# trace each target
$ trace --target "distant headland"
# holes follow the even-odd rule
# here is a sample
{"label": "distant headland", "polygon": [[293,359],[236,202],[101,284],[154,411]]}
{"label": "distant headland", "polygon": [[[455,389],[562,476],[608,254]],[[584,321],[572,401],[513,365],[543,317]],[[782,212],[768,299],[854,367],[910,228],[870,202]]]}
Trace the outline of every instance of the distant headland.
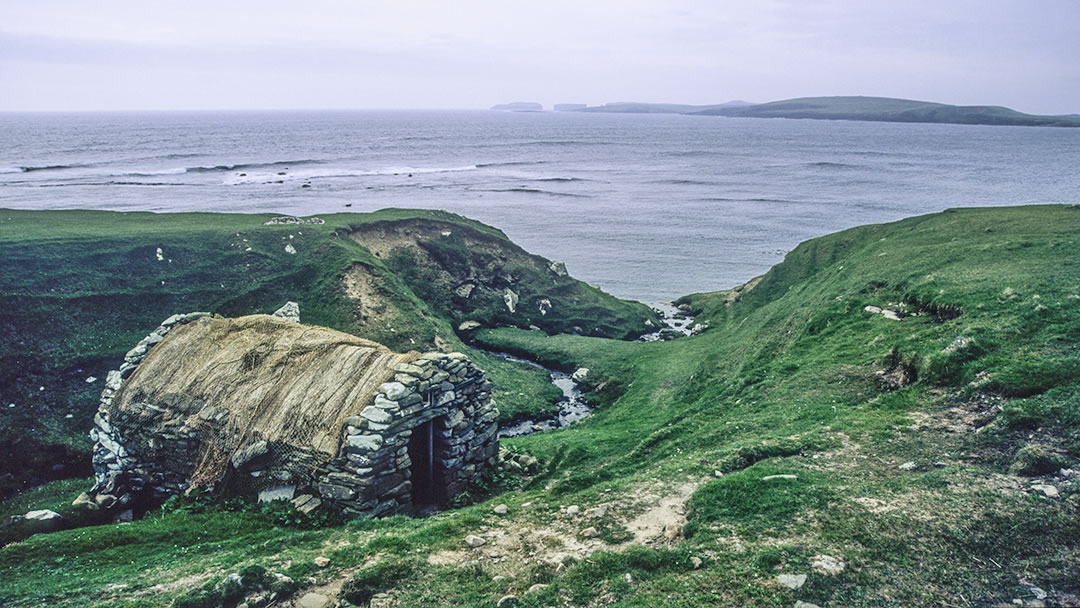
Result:
{"label": "distant headland", "polygon": [[615,113],[666,113],[734,117],[842,120],[862,121],[988,125],[1073,127],[1080,127],[1080,115],[1031,115],[1000,106],[960,106],[924,101],[879,97],[853,96],[831,96],[827,97],[806,97],[756,104],[739,101],[710,105],[665,104],[620,102],[584,108],[577,111]]}

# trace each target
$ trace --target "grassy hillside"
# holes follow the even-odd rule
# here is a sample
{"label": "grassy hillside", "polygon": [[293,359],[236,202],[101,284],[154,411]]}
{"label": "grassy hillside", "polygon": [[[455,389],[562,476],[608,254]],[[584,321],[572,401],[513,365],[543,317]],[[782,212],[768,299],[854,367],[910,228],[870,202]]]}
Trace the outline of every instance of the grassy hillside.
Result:
{"label": "grassy hillside", "polygon": [[[264,225],[272,215],[180,214],[0,210],[0,362],[0,451],[8,462],[0,482],[0,497],[44,480],[87,475],[90,444],[86,436],[106,372],[117,367],[125,352],[170,314],[200,310],[231,316],[273,311],[290,299],[300,303],[302,321],[347,331],[403,351],[462,347],[452,328],[466,318],[487,326],[537,324],[550,331],[568,331],[577,325],[590,334],[624,338],[646,331],[645,320],[655,316],[645,305],[621,301],[549,267],[549,261],[527,254],[494,228],[449,213],[390,209],[369,214],[324,215],[325,224]],[[441,298],[429,285],[444,273],[436,255],[413,256],[408,266],[371,253],[376,244],[362,237],[383,226],[413,227],[417,237],[392,251],[398,257],[423,248],[454,259],[463,273],[495,275],[471,297]],[[507,394],[506,419],[550,408],[559,395],[540,371],[516,372],[521,366],[478,354],[477,361]],[[506,287],[521,295],[521,306],[511,314],[501,299]],[[540,297],[552,303],[545,316],[533,306]]]}
{"label": "grassy hillside", "polygon": [[[474,495],[493,499],[424,520],[402,518],[341,524],[302,521],[271,508],[182,501],[142,521],[38,535],[0,550],[0,603],[15,606],[221,606],[225,575],[254,567],[288,575],[300,586],[363,606],[374,593],[386,593],[399,606],[491,606],[510,593],[524,606],[793,606],[798,600],[824,606],[963,606],[1080,604],[1080,494],[1077,477],[1060,469],[1080,469],[1080,212],[1076,205],[952,210],[884,225],[861,227],[805,242],[748,289],[685,297],[709,328],[697,336],[661,343],[641,343],[504,328],[477,331],[479,342],[567,368],[585,366],[595,415],[570,429],[503,441],[513,453],[530,453],[542,461],[536,473],[504,472]],[[44,506],[68,500],[73,488],[50,484],[37,490],[34,500]],[[777,575],[807,575],[796,590],[782,584]],[[472,533],[487,541],[472,549],[462,540]]]}
{"label": "grassy hillside", "polygon": [[714,107],[691,111],[696,114],[741,117],[822,119],[899,122],[1034,126],[1080,127],[1080,118],[1073,116],[1047,116],[1026,114],[1001,106],[960,106],[922,101],[877,97],[849,96],[805,97],[741,107]]}

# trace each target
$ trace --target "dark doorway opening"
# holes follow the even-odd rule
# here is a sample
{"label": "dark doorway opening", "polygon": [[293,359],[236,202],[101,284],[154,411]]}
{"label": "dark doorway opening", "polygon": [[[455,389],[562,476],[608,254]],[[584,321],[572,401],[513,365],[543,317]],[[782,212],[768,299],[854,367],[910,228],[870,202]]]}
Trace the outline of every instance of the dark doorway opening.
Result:
{"label": "dark doorway opening", "polygon": [[446,491],[440,455],[441,438],[435,430],[434,421],[428,421],[413,429],[408,446],[408,453],[411,461],[412,503],[415,511],[419,513],[432,510],[446,503]]}

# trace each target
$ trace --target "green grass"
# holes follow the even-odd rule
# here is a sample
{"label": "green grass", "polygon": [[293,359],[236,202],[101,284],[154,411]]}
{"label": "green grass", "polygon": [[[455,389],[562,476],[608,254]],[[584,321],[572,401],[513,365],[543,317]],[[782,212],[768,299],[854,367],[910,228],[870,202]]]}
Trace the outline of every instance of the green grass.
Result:
{"label": "green grass", "polygon": [[[491,606],[506,592],[520,596],[524,605],[699,606],[703,605],[792,606],[797,599],[825,606],[985,606],[1032,598],[1028,582],[1051,593],[1051,605],[1080,593],[1080,486],[1048,471],[1080,461],[1080,377],[1080,209],[1066,205],[958,210],[832,234],[800,245],[736,302],[726,294],[696,294],[686,298],[711,327],[699,336],[650,344],[504,328],[476,332],[477,342],[564,369],[590,367],[586,389],[596,409],[589,419],[564,430],[503,441],[505,447],[537,455],[543,464],[537,476],[496,487],[497,499],[425,520],[394,518],[307,530],[276,526],[258,512],[159,513],[133,524],[100,526],[36,536],[0,550],[0,603],[15,606],[165,606],[190,589],[155,587],[184,579],[194,589],[252,565],[324,581],[351,578],[358,593],[390,592],[399,605]],[[486,559],[476,566],[437,566],[426,559],[435,552],[460,549],[463,536],[503,527],[538,527],[558,519],[559,506],[611,504],[624,517],[637,512],[622,502],[691,482],[700,484],[691,497],[680,543],[594,553],[586,560],[568,560],[563,568],[522,562],[512,578],[493,580],[507,567]],[[524,366],[496,370],[507,399],[543,384],[543,376],[518,374]],[[819,553],[842,559],[848,566],[836,577],[812,571],[810,561]],[[920,313],[897,322],[863,310],[867,304]],[[773,580],[778,573],[808,574],[807,585],[793,593]],[[909,372],[910,386],[889,386],[878,375],[900,366]],[[1029,489],[1032,482],[1053,483],[1061,493],[1053,500]],[[510,515],[496,520],[489,511],[498,501],[510,505]],[[311,559],[324,554],[333,561],[328,569],[313,569]],[[388,576],[377,564],[403,568],[407,578]],[[604,530],[616,543],[622,530],[614,523]],[[534,583],[551,585],[530,594]],[[119,581],[129,589],[109,591]]]}

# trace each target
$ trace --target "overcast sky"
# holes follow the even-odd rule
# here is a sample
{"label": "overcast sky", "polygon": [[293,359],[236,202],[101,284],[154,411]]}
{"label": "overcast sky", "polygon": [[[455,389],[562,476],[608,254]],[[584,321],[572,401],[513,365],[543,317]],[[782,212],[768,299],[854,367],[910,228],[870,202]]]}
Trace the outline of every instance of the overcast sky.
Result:
{"label": "overcast sky", "polygon": [[400,0],[174,1],[3,0],[0,4],[0,110],[251,109],[276,108],[479,108],[515,100],[598,104],[611,101],[717,103],[735,99],[766,101],[812,95],[881,95],[963,104],[1003,105],[1031,113],[1080,113],[1080,1],[1076,0],[737,0]]}

